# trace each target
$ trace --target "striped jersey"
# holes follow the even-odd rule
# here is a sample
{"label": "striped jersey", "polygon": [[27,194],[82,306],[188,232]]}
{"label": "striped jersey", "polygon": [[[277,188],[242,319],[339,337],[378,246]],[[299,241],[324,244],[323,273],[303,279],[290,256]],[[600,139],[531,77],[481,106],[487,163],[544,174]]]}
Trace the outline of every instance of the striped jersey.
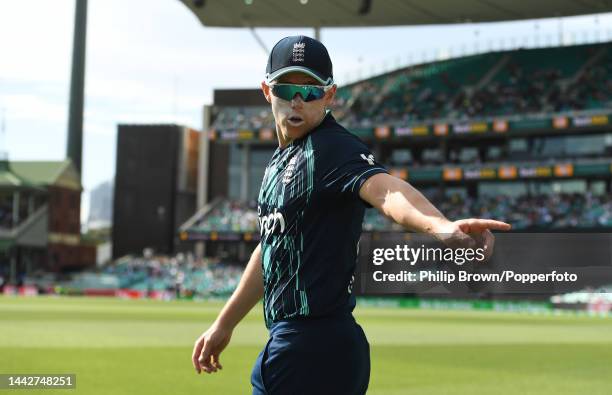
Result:
{"label": "striped jersey", "polygon": [[264,312],[267,327],[276,321],[299,317],[332,315],[352,311],[355,305],[355,298],[352,292],[353,276],[358,255],[358,245],[366,203],[359,196],[360,187],[370,176],[387,171],[374,158],[365,144],[337,123],[331,113],[327,113],[322,122],[308,134],[284,147],[276,150],[266,168],[258,199],[258,211],[261,240],[264,287]]}

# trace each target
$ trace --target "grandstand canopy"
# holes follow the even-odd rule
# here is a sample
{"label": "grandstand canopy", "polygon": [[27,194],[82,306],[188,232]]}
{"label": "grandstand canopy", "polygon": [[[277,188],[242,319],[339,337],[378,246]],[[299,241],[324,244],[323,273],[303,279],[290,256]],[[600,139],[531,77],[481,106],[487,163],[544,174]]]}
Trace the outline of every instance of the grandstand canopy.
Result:
{"label": "grandstand canopy", "polygon": [[[8,169],[9,167],[15,177],[19,177],[22,182],[39,188],[49,186],[59,186],[70,189],[81,190],[80,178],[75,166],[70,159],[60,161],[15,161],[7,162]],[[5,182],[1,177],[0,181]]]}
{"label": "grandstand canopy", "polygon": [[38,189],[38,187],[34,184],[25,179],[18,174],[13,171],[9,162],[5,160],[0,160],[0,189]]}
{"label": "grandstand canopy", "polygon": [[469,22],[489,22],[591,14],[612,11],[612,0],[550,0],[528,1],[500,0],[326,0],[181,0],[199,19],[203,25],[214,27],[338,27],[365,26],[387,26],[460,23]]}

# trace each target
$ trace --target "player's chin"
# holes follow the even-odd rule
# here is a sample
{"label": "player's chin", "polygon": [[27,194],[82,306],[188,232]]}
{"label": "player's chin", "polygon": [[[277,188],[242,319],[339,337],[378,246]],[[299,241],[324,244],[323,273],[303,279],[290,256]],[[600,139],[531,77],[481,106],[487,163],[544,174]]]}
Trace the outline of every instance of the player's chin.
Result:
{"label": "player's chin", "polygon": [[286,127],[287,134],[292,140],[301,138],[302,137],[308,132],[308,128],[306,124],[307,123],[303,123],[299,125],[291,125],[287,124]]}

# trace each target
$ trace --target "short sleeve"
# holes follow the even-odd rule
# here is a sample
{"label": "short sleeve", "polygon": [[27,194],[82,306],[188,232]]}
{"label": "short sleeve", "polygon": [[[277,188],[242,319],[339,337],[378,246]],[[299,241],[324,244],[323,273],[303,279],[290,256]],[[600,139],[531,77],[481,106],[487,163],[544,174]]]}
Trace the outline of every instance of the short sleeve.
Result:
{"label": "short sleeve", "polygon": [[376,161],[375,157],[361,140],[347,132],[337,133],[333,132],[321,138],[323,147],[317,156],[317,166],[320,170],[319,181],[326,191],[353,196],[359,199],[359,191],[364,182],[370,177],[379,173],[387,173],[385,167]]}

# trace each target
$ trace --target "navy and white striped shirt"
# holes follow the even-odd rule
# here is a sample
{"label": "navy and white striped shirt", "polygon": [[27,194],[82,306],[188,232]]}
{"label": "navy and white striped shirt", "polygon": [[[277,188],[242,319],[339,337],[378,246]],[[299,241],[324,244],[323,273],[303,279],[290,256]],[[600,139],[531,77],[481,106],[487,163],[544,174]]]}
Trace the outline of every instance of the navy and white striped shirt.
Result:
{"label": "navy and white striped shirt", "polygon": [[360,187],[372,175],[386,172],[385,168],[376,162],[365,144],[335,121],[329,112],[320,124],[307,135],[275,151],[266,169],[258,199],[258,210],[260,226],[264,283],[264,311],[267,326],[277,321],[302,316],[326,316],[352,311],[355,305],[355,298],[351,291],[364,212],[366,204],[359,196]]}

